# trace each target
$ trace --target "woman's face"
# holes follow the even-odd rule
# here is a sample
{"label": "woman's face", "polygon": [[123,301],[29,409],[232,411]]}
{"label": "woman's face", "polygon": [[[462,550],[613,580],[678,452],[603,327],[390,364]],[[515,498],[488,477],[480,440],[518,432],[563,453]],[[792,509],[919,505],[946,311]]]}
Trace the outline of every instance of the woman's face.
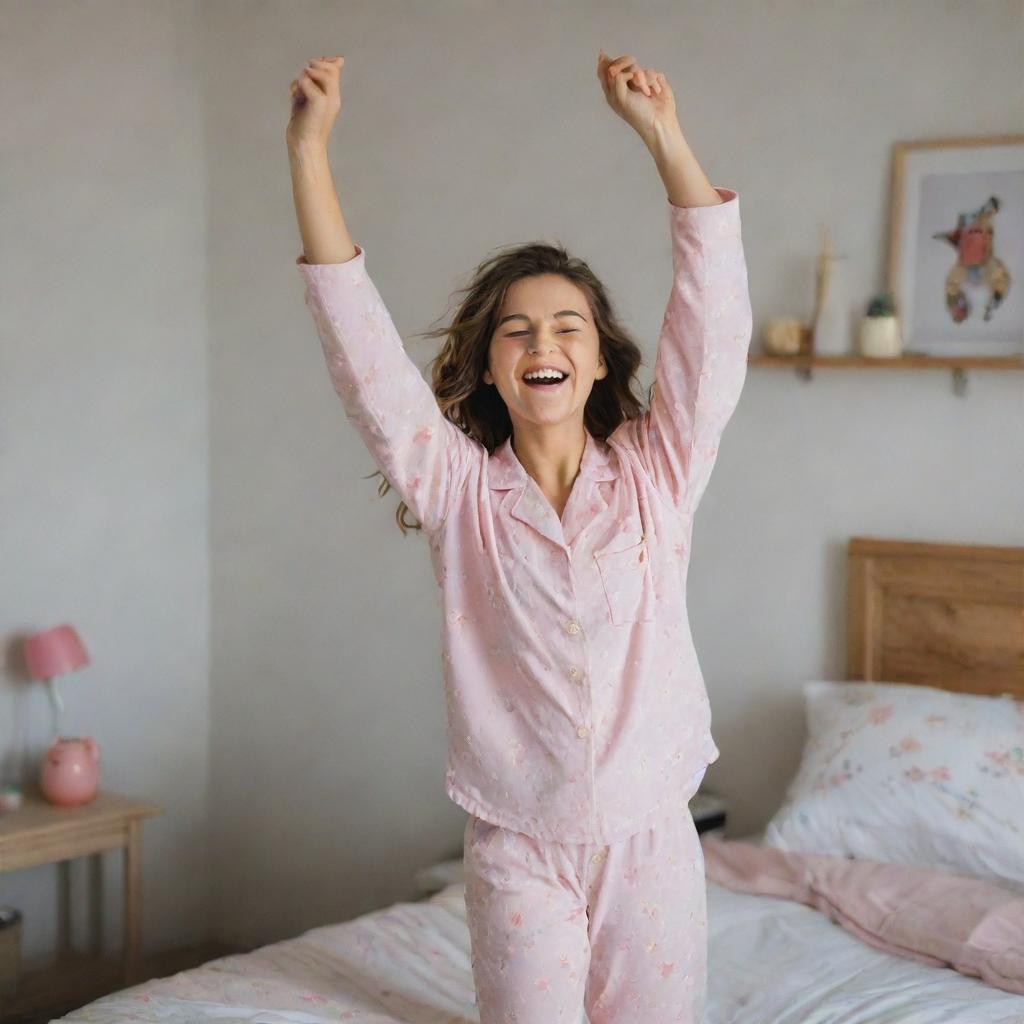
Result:
{"label": "woman's face", "polygon": [[[489,344],[488,367],[482,376],[486,384],[494,384],[509,410],[514,429],[517,422],[523,421],[540,426],[576,420],[583,423],[583,411],[594,381],[607,376],[607,367],[600,359],[598,334],[585,293],[572,282],[558,274],[544,274],[518,280],[508,287],[498,317],[498,323]],[[561,383],[531,385],[523,378],[527,371],[549,366],[567,375]]]}

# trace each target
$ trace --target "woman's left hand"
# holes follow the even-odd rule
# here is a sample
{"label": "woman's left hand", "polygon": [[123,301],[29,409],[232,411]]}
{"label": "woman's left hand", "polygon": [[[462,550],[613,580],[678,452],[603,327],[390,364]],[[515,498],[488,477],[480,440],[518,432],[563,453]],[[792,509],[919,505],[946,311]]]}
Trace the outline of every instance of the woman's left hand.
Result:
{"label": "woman's left hand", "polygon": [[664,75],[655,69],[640,67],[632,55],[625,55],[612,59],[601,50],[598,57],[597,75],[609,106],[646,140],[662,129],[675,128],[678,124],[674,94]]}

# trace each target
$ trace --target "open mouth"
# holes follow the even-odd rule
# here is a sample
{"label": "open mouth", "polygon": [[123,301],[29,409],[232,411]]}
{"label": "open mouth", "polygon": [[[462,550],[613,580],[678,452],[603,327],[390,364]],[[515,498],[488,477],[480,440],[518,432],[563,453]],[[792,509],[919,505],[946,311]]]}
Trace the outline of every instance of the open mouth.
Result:
{"label": "open mouth", "polygon": [[560,376],[555,374],[545,375],[533,378],[523,378],[524,385],[536,390],[545,390],[550,391],[557,390],[560,385],[564,384],[568,377],[567,373]]}

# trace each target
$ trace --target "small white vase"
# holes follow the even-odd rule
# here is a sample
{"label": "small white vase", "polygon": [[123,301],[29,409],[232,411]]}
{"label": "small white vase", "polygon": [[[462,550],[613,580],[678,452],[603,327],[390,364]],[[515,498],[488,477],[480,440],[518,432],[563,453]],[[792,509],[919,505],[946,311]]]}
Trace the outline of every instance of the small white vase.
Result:
{"label": "small white vase", "polygon": [[861,354],[867,357],[880,358],[889,358],[898,357],[902,351],[899,316],[883,316],[879,317],[865,316],[860,322],[859,345]]}

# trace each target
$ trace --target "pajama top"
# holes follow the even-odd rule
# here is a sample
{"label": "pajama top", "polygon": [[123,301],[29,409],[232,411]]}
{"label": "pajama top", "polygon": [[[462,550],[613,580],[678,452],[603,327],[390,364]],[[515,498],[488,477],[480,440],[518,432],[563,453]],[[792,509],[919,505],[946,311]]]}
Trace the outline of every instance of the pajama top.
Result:
{"label": "pajama top", "polygon": [[694,515],[743,385],[752,324],[737,191],[717,186],[721,204],[684,208],[667,201],[673,277],[658,341],[650,408],[622,423],[603,441],[587,432],[580,469],[561,518],[505,440],[491,453],[441,413],[432,389],[412,361],[367,270],[364,249],[343,263],[308,264],[302,254],[296,259],[334,390],[374,461],[423,526],[438,588],[448,744],[445,789],[449,798],[477,817],[545,841],[607,844],[630,836],[689,799],[697,772],[718,758],[706,690],[688,623],[686,581]]}

